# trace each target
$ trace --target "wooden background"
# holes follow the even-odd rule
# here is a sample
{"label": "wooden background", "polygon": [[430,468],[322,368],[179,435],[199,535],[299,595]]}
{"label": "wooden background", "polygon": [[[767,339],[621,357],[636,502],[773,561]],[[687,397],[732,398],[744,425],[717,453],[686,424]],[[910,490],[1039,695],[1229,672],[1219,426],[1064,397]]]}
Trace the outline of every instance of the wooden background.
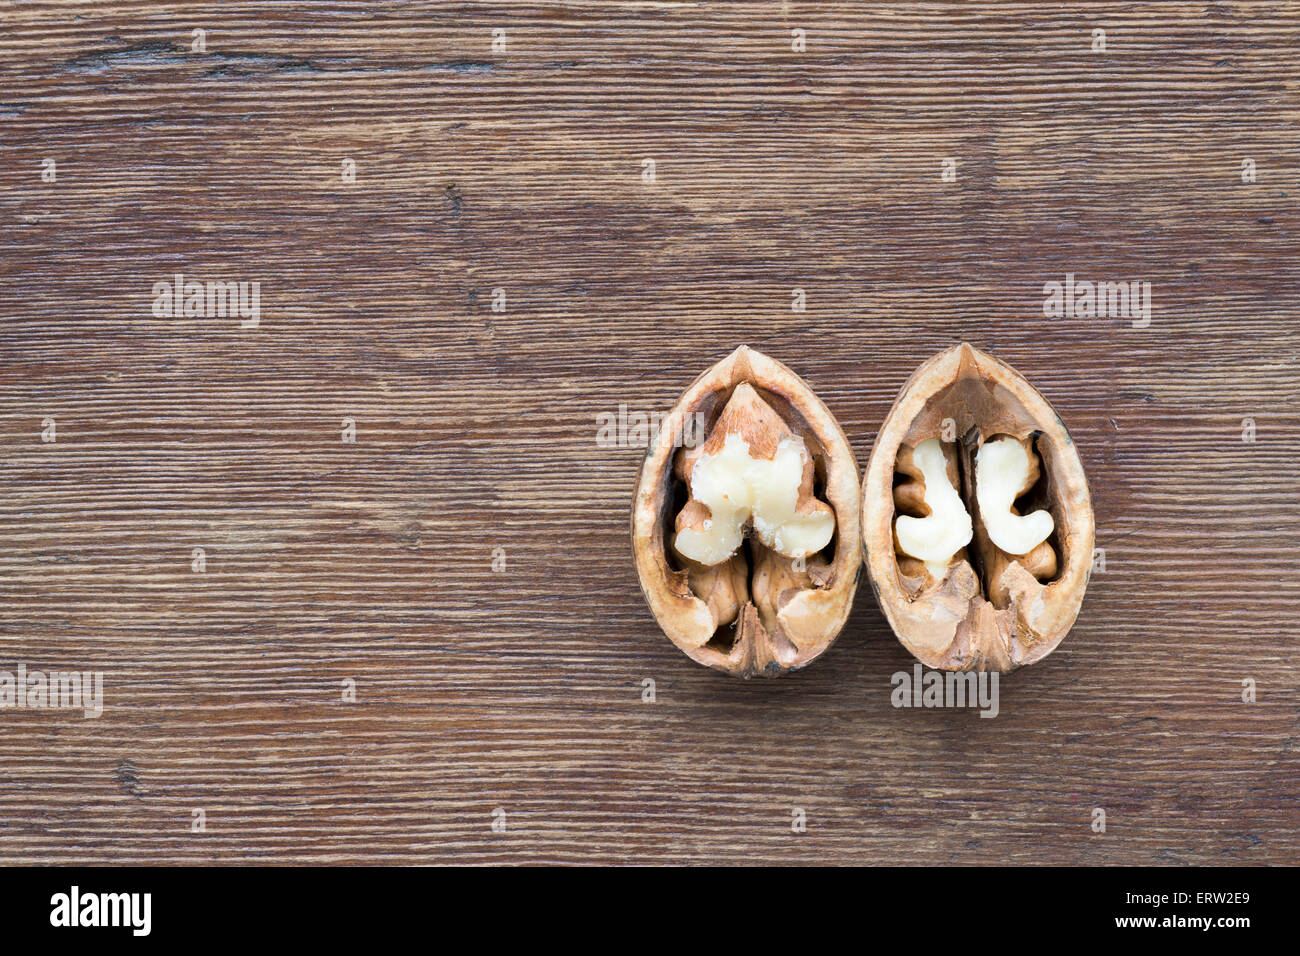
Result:
{"label": "wooden background", "polygon": [[[955,4],[574,2],[562,3],[0,3],[0,668],[102,669],[105,714],[0,710],[0,862],[266,862],[1299,863],[1300,383],[1300,3]],[[1091,480],[1107,573],[1094,575],[1079,623],[1054,656],[1003,681],[1000,716],[891,708],[890,674],[912,666],[864,586],[840,641],[809,669],[778,681],[738,682],[694,665],[660,634],[637,589],[626,526],[641,449],[597,445],[600,412],[666,410],[691,380],[741,342],[761,348],[802,374],[838,417],[863,464],[898,386],[925,357],[963,338],[1008,360],[1043,391],[1072,430]],[[153,318],[151,286],[178,271],[195,278],[261,282],[261,321]],[[1077,277],[1151,282],[1153,319],[1043,318],[1043,283]]]}

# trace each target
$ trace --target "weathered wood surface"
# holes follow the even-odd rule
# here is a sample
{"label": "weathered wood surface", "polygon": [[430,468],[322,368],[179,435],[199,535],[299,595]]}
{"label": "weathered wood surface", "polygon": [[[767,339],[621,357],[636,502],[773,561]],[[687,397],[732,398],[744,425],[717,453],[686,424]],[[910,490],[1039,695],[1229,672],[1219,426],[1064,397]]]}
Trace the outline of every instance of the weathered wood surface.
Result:
{"label": "weathered wood surface", "polygon": [[[0,6],[0,601],[1,667],[103,670],[105,713],[0,710],[0,862],[840,862],[1299,863],[1300,287],[1297,234],[1300,4],[858,4],[573,3],[559,4],[7,4]],[[693,665],[660,635],[637,589],[626,527],[640,449],[597,446],[598,413],[665,410],[695,376],[743,341],[785,361],[811,382],[865,459],[896,390],[921,359],[963,338],[1010,361],[1048,396],[1073,432],[1092,483],[1106,573],[1094,576],[1079,623],[1054,656],[1003,681],[1000,716],[891,708],[890,674],[912,666],[864,586],[841,640],[808,670],[776,682],[736,682]],[[152,285],[178,271],[194,278],[260,282],[261,322],[152,316]],[[1066,277],[1151,282],[1152,319],[1043,317],[1043,284]]]}

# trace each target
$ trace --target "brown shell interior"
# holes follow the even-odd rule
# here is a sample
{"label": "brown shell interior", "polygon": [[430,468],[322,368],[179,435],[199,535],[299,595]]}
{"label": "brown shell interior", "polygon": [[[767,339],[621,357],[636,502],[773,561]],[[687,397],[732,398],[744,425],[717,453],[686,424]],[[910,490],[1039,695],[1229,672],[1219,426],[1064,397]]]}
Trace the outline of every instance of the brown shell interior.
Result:
{"label": "brown shell interior", "polygon": [[[1057,646],[1076,620],[1087,585],[1095,536],[1093,512],[1082,463],[1067,430],[1047,400],[1013,368],[965,343],[943,351],[921,365],[906,382],[878,435],[863,482],[862,541],[870,577],[881,608],[898,639],[925,665],[946,670],[1009,670],[1041,660]],[[974,538],[936,581],[921,562],[897,555],[896,522],[900,506],[914,510],[922,500],[915,487],[903,488],[898,475],[902,450],[931,438],[952,439],[962,458],[949,466],[972,519]],[[1005,435],[1028,442],[1040,472],[1013,506],[1022,513],[1043,508],[1053,516],[1054,526],[1046,555],[1037,548],[1021,559],[994,548],[983,527],[974,486],[974,454],[981,442]]]}
{"label": "brown shell interior", "polygon": [[[900,444],[914,446],[927,439],[943,438],[946,433],[954,438],[958,476],[957,490],[975,520],[975,538],[957,559],[971,564],[983,595],[999,610],[1008,606],[1005,592],[998,594],[990,579],[990,569],[981,555],[996,551],[979,517],[974,494],[974,457],[981,444],[1007,435],[1028,443],[1032,456],[1038,457],[1039,475],[1035,483],[1014,502],[1017,513],[1025,514],[1042,509],[1053,515],[1054,528],[1046,543],[1057,557],[1051,573],[1037,578],[1045,584],[1059,578],[1065,565],[1065,550],[1071,544],[1059,534],[1065,518],[1051,478],[1060,464],[1060,451],[1016,394],[998,382],[968,377],[955,381],[932,395],[905,433]],[[923,571],[910,573],[905,570],[916,563],[899,552],[895,538],[895,548],[901,559],[895,564],[901,589],[912,598],[940,584]],[[1016,556],[998,552],[1006,563],[1024,563]],[[909,479],[895,468],[894,487]],[[908,513],[921,517],[929,512],[923,506]],[[897,507],[889,519],[892,528],[898,513]]]}
{"label": "brown shell interior", "polygon": [[[797,407],[783,394],[751,379],[747,383],[783,420],[792,431],[805,441],[815,469],[813,495],[837,512],[836,529],[829,543],[818,555],[807,559],[806,585],[817,586],[819,576],[827,574],[835,565],[839,547],[857,547],[856,542],[841,542],[837,507],[827,496],[828,452],[820,437]],[[675,520],[689,498],[689,487],[672,466],[664,470],[664,488],[660,500],[664,503],[659,516],[661,540],[667,565],[672,571],[686,576],[687,566],[671,546]],[[688,415],[701,414],[704,425],[700,439],[707,440],[736,388],[743,382],[737,381],[728,386],[706,393]],[[747,533],[745,542],[737,553],[747,564],[747,593],[752,604],[754,598],[754,583],[760,554],[768,550],[756,536]],[[737,636],[742,610],[733,619],[722,622],[705,647],[724,655],[730,653]],[[789,663],[797,654],[797,648],[768,628],[769,638],[777,643],[776,652]]]}

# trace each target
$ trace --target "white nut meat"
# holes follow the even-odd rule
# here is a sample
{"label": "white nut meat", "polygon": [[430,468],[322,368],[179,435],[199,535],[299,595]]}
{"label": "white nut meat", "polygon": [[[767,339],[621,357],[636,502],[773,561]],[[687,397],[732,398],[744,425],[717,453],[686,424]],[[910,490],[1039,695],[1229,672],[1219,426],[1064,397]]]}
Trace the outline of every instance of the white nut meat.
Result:
{"label": "white nut meat", "polygon": [[981,518],[993,543],[1009,555],[1026,555],[1050,536],[1055,526],[1050,512],[1041,510],[1022,516],[1013,511],[1014,500],[1026,491],[1031,465],[1027,449],[1015,437],[1006,437],[983,443],[976,455],[976,497]]}
{"label": "white nut meat", "polygon": [[942,579],[954,555],[971,542],[973,532],[972,520],[959,494],[950,481],[947,461],[939,439],[929,439],[918,444],[912,452],[912,463],[921,473],[924,484],[923,501],[930,514],[920,518],[904,515],[898,517],[895,529],[899,546],[905,554],[923,561],[930,574],[937,579]]}
{"label": "white nut meat", "polygon": [[691,498],[708,508],[711,516],[701,522],[698,529],[685,528],[677,533],[673,546],[683,556],[704,565],[713,565],[731,556],[741,544],[745,525],[750,523],[764,545],[789,558],[804,558],[820,551],[830,542],[836,525],[832,511],[823,505],[811,514],[796,513],[808,454],[803,440],[791,434],[780,441],[771,460],[751,456],[748,442],[738,433],[729,433],[717,454],[702,454],[693,466],[689,480]]}

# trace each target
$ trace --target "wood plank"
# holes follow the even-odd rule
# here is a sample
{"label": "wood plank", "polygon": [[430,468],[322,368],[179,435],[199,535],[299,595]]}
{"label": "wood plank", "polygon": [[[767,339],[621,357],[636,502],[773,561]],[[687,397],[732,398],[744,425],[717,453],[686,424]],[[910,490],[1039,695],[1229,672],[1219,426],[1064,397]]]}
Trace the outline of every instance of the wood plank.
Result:
{"label": "wood plank", "polygon": [[[0,710],[0,860],[10,863],[544,862],[1294,864],[1300,861],[1300,672],[1296,660],[1300,599],[1300,280],[1297,236],[1300,3],[968,4],[414,3],[72,3],[0,5],[0,454],[0,668],[103,670],[104,715]],[[1048,660],[1004,679],[999,716],[892,708],[890,675],[912,666],[864,586],[839,643],[809,669],[776,682],[737,682],[693,665],[660,634],[637,588],[626,525],[641,449],[599,447],[596,416],[620,408],[664,412],[694,377],[743,342],[803,374],[839,419],[863,464],[896,391],[921,360],[961,339],[999,354],[1043,390],[1071,429],[1089,474],[1107,571],[1094,576],[1078,625]],[[260,283],[259,325],[241,330],[238,317],[154,318],[152,288],[174,275]],[[1120,318],[1044,318],[1043,284],[1066,276],[1152,284],[1151,325]],[[1257,681],[1257,702],[1242,703],[1242,679]]]}

